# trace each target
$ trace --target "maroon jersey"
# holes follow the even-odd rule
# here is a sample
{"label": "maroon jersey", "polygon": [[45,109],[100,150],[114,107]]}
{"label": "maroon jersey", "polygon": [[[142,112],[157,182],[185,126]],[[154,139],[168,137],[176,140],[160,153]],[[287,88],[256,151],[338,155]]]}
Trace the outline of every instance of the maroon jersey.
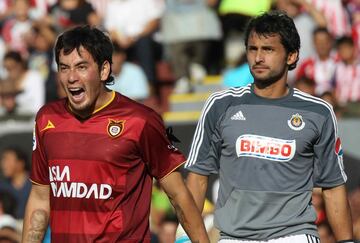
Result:
{"label": "maroon jersey", "polygon": [[76,119],[67,106],[66,100],[61,100],[44,106],[37,115],[34,133],[31,179],[34,183],[50,185],[50,225],[52,233],[52,242],[150,242],[149,223],[149,217],[152,182],[152,178],[161,179],[181,165],[185,160],[184,156],[169,142],[161,118],[154,111],[123,96],[114,92],[113,99],[103,107],[95,112],[89,119],[82,121]]}

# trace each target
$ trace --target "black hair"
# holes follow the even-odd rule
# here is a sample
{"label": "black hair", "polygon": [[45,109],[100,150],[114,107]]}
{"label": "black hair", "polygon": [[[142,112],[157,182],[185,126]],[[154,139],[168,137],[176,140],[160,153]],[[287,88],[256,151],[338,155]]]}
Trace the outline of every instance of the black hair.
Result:
{"label": "black hair", "polygon": [[16,156],[18,160],[23,162],[24,164],[24,169],[27,171],[31,170],[30,169],[30,164],[28,160],[28,155],[25,151],[20,148],[16,146],[7,146],[2,150],[2,154],[4,154],[6,152],[11,152],[15,153]]}
{"label": "black hair", "polygon": [[343,44],[347,44],[352,46],[356,45],[354,43],[354,39],[353,41],[352,37],[348,36],[344,35],[346,36],[343,36],[339,37],[336,41],[336,47],[338,47]]}
{"label": "black hair", "polygon": [[117,42],[113,42],[113,47],[114,53],[124,53],[125,55],[126,51],[126,50],[120,46]]}
{"label": "black hair", "polygon": [[98,64],[99,70],[101,70],[102,66],[105,61],[108,61],[110,65],[110,70],[108,79],[105,82],[105,84],[113,83],[114,78],[111,75],[112,54],[113,50],[113,46],[109,36],[97,28],[86,25],[82,26],[78,26],[68,30],[61,34],[58,38],[55,45],[55,58],[58,65],[59,65],[59,57],[61,50],[66,55],[71,53],[75,49],[79,52],[80,47],[85,48],[91,55],[96,63]]}
{"label": "black hair", "polygon": [[[253,32],[261,36],[267,37],[277,33],[280,36],[281,42],[285,49],[287,54],[296,52],[299,54],[300,46],[300,38],[293,20],[282,11],[269,11],[253,18],[249,22],[247,28],[245,32],[245,45],[247,49],[249,36]],[[294,63],[289,65],[289,70],[293,70],[296,66],[299,59],[299,55]]]}
{"label": "black hair", "polygon": [[27,69],[27,60],[24,58],[22,56],[20,52],[12,50],[9,50],[11,51],[6,52],[3,58],[3,60],[10,59],[15,61],[16,63],[20,63],[24,69]]}
{"label": "black hair", "polygon": [[318,26],[320,27],[316,27],[313,31],[312,34],[313,32],[313,36],[314,36],[319,33],[323,33],[328,34],[331,38],[332,36],[329,31],[326,27],[324,27]]}

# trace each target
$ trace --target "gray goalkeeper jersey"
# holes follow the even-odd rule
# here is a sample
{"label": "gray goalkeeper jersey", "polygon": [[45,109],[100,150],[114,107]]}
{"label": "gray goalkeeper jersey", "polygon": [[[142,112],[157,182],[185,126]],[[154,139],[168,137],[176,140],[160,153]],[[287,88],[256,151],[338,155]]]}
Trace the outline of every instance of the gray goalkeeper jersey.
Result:
{"label": "gray goalkeeper jersey", "polygon": [[267,99],[256,95],[253,91],[253,84],[242,88],[232,88],[228,90],[217,92],[210,96],[205,104],[195,132],[188,160],[184,167],[188,170],[202,175],[219,174],[220,185],[216,204],[215,219],[215,225],[221,232],[221,238],[237,238],[253,240],[264,240],[298,234],[309,234],[318,236],[315,223],[316,213],[311,203],[312,187],[334,187],[345,183],[346,177],[343,166],[341,144],[338,135],[336,120],[332,107],[322,99],[311,96],[296,89],[290,89],[288,96],[277,99]]}

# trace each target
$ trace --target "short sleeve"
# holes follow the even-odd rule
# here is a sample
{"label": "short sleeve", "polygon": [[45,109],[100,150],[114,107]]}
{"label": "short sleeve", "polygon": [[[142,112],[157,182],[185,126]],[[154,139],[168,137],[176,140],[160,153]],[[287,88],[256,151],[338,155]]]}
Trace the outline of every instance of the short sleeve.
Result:
{"label": "short sleeve", "polygon": [[32,158],[31,167],[30,180],[34,183],[38,184],[47,185],[50,183],[49,180],[49,170],[47,161],[43,149],[42,140],[40,134],[40,132],[38,128],[39,126],[38,122],[35,122],[35,124],[33,132],[33,139]]}
{"label": "short sleeve", "polygon": [[183,154],[174,146],[172,144],[167,137],[165,128],[162,120],[156,113],[152,113],[147,119],[144,125],[142,132],[140,136],[139,144],[143,159],[147,166],[151,175],[157,179],[161,179],[173,171],[180,166],[185,162],[185,158]]}
{"label": "short sleeve", "polygon": [[343,153],[341,145],[341,141],[337,134],[337,128],[336,119],[333,115],[329,115],[324,123],[318,140],[314,147],[314,155],[315,177],[315,186],[322,187],[333,187],[345,183],[347,179],[344,169],[343,160]]}
{"label": "short sleeve", "polygon": [[215,97],[214,95],[209,98],[205,104],[200,118],[197,125],[193,139],[187,163],[185,164],[185,168],[190,171],[204,175],[217,174],[219,167],[219,161],[221,150],[221,139],[220,132],[218,128],[218,124],[221,116],[221,112],[217,106]]}

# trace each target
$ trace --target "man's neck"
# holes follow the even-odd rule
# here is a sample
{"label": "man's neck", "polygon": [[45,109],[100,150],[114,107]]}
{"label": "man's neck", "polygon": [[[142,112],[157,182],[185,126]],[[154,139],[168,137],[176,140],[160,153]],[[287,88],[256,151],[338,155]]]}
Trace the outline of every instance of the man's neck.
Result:
{"label": "man's neck", "polygon": [[289,91],[289,88],[286,81],[287,79],[287,75],[286,75],[279,80],[278,80],[268,85],[264,85],[261,81],[256,81],[255,79],[254,86],[254,91],[256,95],[266,98],[273,99],[279,98],[283,97],[287,95]]}

